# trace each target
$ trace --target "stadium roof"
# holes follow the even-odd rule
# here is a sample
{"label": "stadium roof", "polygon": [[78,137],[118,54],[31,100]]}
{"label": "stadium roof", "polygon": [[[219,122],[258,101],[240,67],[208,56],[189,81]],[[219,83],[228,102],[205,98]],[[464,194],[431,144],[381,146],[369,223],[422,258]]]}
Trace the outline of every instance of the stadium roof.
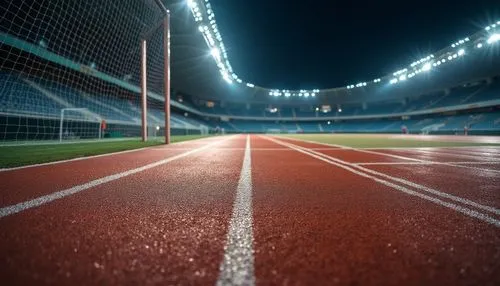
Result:
{"label": "stadium roof", "polygon": [[[180,83],[181,89],[196,96],[208,98],[225,98],[229,99],[244,98],[282,97],[291,98],[310,98],[318,96],[341,95],[351,94],[359,90],[366,91],[367,89],[390,85],[395,85],[421,77],[425,74],[429,74],[453,62],[474,54],[477,50],[486,49],[493,45],[497,45],[500,29],[500,19],[491,21],[475,33],[462,36],[441,49],[418,59],[410,59],[394,72],[354,83],[345,86],[326,89],[290,90],[281,89],[270,86],[263,86],[250,82],[239,76],[237,71],[233,69],[224,39],[217,24],[217,17],[209,0],[181,0],[172,5],[173,15],[173,29],[172,46],[174,57],[172,64],[174,82]],[[202,87],[200,91],[196,86]],[[186,64],[190,68],[185,68]]]}

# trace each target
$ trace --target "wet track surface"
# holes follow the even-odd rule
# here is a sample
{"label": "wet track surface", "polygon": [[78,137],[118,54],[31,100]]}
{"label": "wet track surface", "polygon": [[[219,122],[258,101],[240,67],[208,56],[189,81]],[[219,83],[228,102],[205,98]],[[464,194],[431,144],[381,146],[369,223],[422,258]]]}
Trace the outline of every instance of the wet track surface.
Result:
{"label": "wet track surface", "polygon": [[[6,285],[212,285],[216,284],[309,285],[499,285],[500,276],[500,174],[496,160],[500,160],[500,149],[475,147],[459,149],[436,148],[422,151],[378,150],[370,153],[275,137],[238,135],[212,138],[79,161],[0,172],[2,186],[0,210],[114,174],[121,174],[105,182],[33,207],[25,206],[17,212],[0,216],[0,281]],[[246,154],[251,158],[247,175],[243,171]],[[126,171],[158,162],[162,162],[130,174]],[[249,176],[250,183],[242,183],[241,176]],[[249,193],[236,199],[243,189]],[[432,163],[451,162],[448,166]],[[222,263],[234,255],[229,264]]]}

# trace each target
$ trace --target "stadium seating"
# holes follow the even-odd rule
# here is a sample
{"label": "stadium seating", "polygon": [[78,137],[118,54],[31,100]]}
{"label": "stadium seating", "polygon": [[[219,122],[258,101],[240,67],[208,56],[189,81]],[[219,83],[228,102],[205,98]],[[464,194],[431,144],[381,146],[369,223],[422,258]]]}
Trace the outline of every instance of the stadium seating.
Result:
{"label": "stadium seating", "polygon": [[[488,101],[500,98],[500,83],[495,82],[491,84],[452,89],[447,93],[436,93],[400,101],[370,103],[363,106],[359,104],[343,104],[341,113],[334,104],[331,112],[324,113],[316,110],[314,106],[285,106],[277,108],[277,112],[271,112],[266,104],[234,104],[226,103],[222,106],[217,102],[214,107],[199,106],[195,107],[204,113],[230,116],[248,116],[266,119],[268,121],[244,120],[234,120],[213,124],[198,117],[176,112],[172,113],[171,124],[172,128],[193,129],[221,127],[227,132],[289,133],[348,132],[375,132],[400,133],[402,125],[407,126],[410,133],[462,133],[465,125],[472,131],[488,131],[500,129],[500,112],[485,112],[465,114],[417,117],[409,120],[391,119],[369,120],[329,121],[321,118],[337,116],[374,115],[391,114]],[[86,108],[91,112],[111,123],[136,125],[140,124],[140,112],[138,98],[131,100],[107,97],[106,102],[100,101],[100,94],[89,94],[56,82],[24,77],[14,74],[0,73],[0,112],[9,115],[27,115],[58,119],[62,108]],[[148,116],[149,123],[154,126],[163,126],[164,112],[150,104]],[[316,121],[302,121],[290,122],[279,120],[283,118],[315,117]],[[268,118],[276,118],[276,121],[269,121]]]}

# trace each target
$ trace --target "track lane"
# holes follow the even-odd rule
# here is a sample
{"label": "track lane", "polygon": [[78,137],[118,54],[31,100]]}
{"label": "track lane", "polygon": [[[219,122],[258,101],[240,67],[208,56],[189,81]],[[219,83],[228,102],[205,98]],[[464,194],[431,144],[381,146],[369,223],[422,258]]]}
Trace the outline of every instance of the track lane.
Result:
{"label": "track lane", "polygon": [[214,284],[218,274],[230,217],[243,159],[245,136],[238,136],[219,145],[239,148],[225,151],[207,149],[206,151],[111,182],[40,207],[0,219],[0,228],[7,231],[0,232],[0,255],[4,258],[0,262],[0,279],[10,285],[33,285],[56,284],[60,285],[129,284],[133,285],[168,284]]}
{"label": "track lane", "polygon": [[[35,166],[26,168],[0,172],[0,180],[2,183],[2,191],[0,194],[0,207],[8,206],[48,194],[93,180],[139,167],[186,152],[186,149],[194,149],[200,146],[221,140],[228,137],[215,137],[198,140],[187,141],[171,145],[145,149],[133,152],[123,153],[74,161],[65,162],[49,165]],[[176,149],[182,146],[182,150]]]}
{"label": "track lane", "polygon": [[[495,165],[463,165],[470,168],[451,167],[446,165],[433,164],[435,165],[392,165],[366,165],[361,167],[419,184],[429,188],[474,201],[484,205],[496,208],[500,208],[500,194],[497,189],[500,184],[500,174],[498,170],[491,172],[487,169],[495,170]],[[363,153],[353,150],[345,149],[342,157],[336,156],[340,152],[325,151],[319,150],[317,152],[349,162],[352,161],[357,161],[356,163],[369,161],[370,159],[364,160],[359,158]],[[316,144],[294,140],[289,140],[280,137],[279,140],[307,148],[316,148],[322,144]],[[438,155],[432,155],[433,159],[428,161],[446,162],[445,158],[437,159]],[[397,155],[409,156],[408,153],[401,153],[398,151]],[[353,159],[346,158],[350,153],[353,157]],[[369,159],[372,154],[366,154]],[[427,160],[423,158],[418,158],[425,161]],[[381,151],[386,152],[382,150],[377,150],[377,152]]]}
{"label": "track lane", "polygon": [[[500,234],[499,229],[478,220],[414,197],[406,195],[337,167],[297,152],[290,153],[280,152],[265,154],[253,152],[255,257],[257,281],[265,285],[285,284],[308,285],[326,284],[414,285],[430,284],[437,285],[464,285],[471,284],[492,285],[500,280],[499,274],[494,270],[498,265]],[[255,141],[265,139],[255,137]]]}

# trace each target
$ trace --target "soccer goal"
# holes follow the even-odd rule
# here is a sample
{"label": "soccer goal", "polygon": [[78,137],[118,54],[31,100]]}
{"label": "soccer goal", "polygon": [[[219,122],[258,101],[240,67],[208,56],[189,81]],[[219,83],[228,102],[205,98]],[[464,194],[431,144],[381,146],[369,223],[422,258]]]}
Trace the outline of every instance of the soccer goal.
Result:
{"label": "soccer goal", "polygon": [[[170,132],[169,120],[170,114],[170,43],[169,12],[164,5],[165,1],[156,0],[112,1],[97,0],[75,1],[27,1],[7,0],[0,7],[0,14],[5,16],[0,23],[0,120],[0,145],[5,144],[61,142],[71,140],[132,138],[136,140],[142,136],[144,140],[154,135],[156,126],[161,126],[163,136],[168,140]],[[106,129],[102,128],[102,119],[106,122]]]}
{"label": "soccer goal", "polygon": [[85,108],[65,108],[61,109],[59,130],[59,141],[68,140],[93,139],[102,139],[103,123],[103,119],[98,115]]}

